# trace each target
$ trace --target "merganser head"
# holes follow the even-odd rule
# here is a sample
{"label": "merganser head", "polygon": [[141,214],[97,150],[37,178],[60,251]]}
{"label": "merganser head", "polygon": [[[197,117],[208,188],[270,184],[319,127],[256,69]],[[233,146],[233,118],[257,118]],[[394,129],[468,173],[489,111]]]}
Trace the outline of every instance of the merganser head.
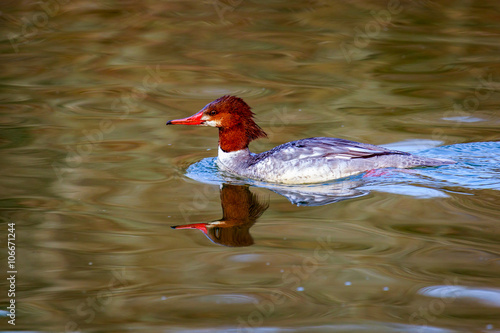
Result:
{"label": "merganser head", "polygon": [[257,125],[253,119],[254,114],[248,105],[240,98],[234,96],[226,95],[208,104],[201,110],[190,117],[168,121],[165,125],[177,125],[175,124],[209,126],[219,128],[219,145],[225,152],[235,151],[247,148],[249,143],[253,140],[262,137],[267,137],[266,133]]}

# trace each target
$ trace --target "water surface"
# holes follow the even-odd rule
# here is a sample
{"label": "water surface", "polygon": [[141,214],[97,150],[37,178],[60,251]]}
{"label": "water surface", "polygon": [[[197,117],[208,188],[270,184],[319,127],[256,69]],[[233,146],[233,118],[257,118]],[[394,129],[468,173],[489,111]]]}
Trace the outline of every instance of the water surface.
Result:
{"label": "water surface", "polygon": [[[500,328],[500,230],[499,226],[500,52],[500,7],[496,1],[464,2],[415,0],[398,2],[348,1],[182,1],[102,2],[49,0],[42,2],[4,2],[1,7],[0,142],[1,177],[0,208],[0,265],[6,273],[8,223],[16,224],[16,327],[9,325],[3,311],[0,329],[45,332],[390,332],[497,332]],[[212,164],[217,151],[217,130],[203,127],[165,127],[166,120],[187,117],[223,94],[235,94],[247,100],[270,139],[253,142],[250,149],[258,153],[288,141],[315,136],[332,136],[457,160],[457,165],[418,169],[411,173],[389,172],[376,177],[359,176],[303,189],[278,187],[221,176]],[[0,307],[6,311],[8,283],[0,282]],[[195,223],[200,230],[170,228]]]}

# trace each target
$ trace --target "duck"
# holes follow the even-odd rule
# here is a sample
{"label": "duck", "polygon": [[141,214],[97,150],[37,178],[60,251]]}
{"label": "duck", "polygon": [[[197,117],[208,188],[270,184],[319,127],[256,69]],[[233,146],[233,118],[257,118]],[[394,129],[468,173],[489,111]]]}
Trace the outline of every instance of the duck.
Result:
{"label": "duck", "polygon": [[388,149],[380,146],[352,141],[340,138],[322,137],[305,138],[285,143],[262,153],[252,153],[249,149],[249,144],[254,140],[267,137],[266,133],[254,120],[255,115],[248,104],[241,98],[230,95],[225,95],[209,103],[198,112],[191,116],[180,119],[169,120],[165,125],[190,125],[215,127],[219,129],[218,152],[216,164],[220,170],[238,177],[265,182],[283,184],[309,184],[326,182],[368,172],[379,169],[390,168],[405,169],[419,167],[436,167],[456,163],[449,159],[424,157],[401,151]]}

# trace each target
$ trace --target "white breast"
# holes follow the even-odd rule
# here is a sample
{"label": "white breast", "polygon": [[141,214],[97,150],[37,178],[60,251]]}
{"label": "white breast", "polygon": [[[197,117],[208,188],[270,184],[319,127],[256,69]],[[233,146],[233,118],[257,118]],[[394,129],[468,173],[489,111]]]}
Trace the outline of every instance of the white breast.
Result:
{"label": "white breast", "polygon": [[239,174],[247,168],[249,159],[251,154],[248,149],[243,149],[238,151],[230,152],[224,152],[219,146],[218,150],[218,154],[217,165],[223,170],[228,171],[232,173]]}

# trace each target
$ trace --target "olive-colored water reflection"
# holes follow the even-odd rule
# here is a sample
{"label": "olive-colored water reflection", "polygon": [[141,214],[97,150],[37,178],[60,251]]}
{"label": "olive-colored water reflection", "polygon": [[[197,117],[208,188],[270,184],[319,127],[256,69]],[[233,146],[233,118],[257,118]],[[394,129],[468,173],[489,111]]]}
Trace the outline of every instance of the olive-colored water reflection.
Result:
{"label": "olive-colored water reflection", "polygon": [[249,230],[268,207],[268,204],[260,201],[257,196],[250,191],[248,186],[224,184],[221,189],[220,196],[223,215],[222,219],[207,223],[201,223],[172,226],[175,229],[197,229],[201,231],[211,240],[217,244],[237,247],[253,245],[254,242]]}

